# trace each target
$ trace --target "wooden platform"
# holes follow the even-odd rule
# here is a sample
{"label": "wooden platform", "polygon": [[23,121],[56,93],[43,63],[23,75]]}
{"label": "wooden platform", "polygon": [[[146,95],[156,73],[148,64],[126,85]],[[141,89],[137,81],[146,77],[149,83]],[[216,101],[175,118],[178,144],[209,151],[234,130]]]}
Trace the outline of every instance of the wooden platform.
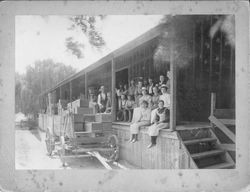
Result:
{"label": "wooden platform", "polygon": [[[210,123],[208,122],[183,122],[183,123],[176,125],[176,129],[177,131],[182,130],[196,129],[204,128],[208,128],[210,127]],[[115,125],[130,126],[131,122],[124,122],[116,121],[118,122],[113,122],[114,126]],[[171,130],[167,129],[162,129],[161,132],[168,132]]]}
{"label": "wooden platform", "polygon": [[129,127],[131,123],[125,122],[112,122],[112,128],[114,132],[117,136],[119,141],[120,151],[120,158],[128,162],[132,165],[139,168],[148,169],[172,169],[187,168],[191,168],[190,166],[183,163],[182,159],[188,158],[186,154],[182,151],[185,149],[180,148],[180,140],[176,131],[171,131],[168,129],[162,129],[158,138],[157,139],[157,145],[149,149],[148,150],[147,146],[150,142],[150,137],[147,132],[147,127],[141,128],[138,137],[138,142],[132,144],[132,143],[128,142],[130,138],[130,132]]}

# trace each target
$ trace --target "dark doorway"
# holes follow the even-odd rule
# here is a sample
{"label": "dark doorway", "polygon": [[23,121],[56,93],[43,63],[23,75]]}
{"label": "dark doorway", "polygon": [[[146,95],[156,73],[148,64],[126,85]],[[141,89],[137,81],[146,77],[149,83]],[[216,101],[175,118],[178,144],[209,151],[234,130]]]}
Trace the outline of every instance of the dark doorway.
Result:
{"label": "dark doorway", "polygon": [[125,85],[123,84],[128,84],[128,68],[125,69],[121,70],[116,72],[116,86],[118,89],[119,84]]}

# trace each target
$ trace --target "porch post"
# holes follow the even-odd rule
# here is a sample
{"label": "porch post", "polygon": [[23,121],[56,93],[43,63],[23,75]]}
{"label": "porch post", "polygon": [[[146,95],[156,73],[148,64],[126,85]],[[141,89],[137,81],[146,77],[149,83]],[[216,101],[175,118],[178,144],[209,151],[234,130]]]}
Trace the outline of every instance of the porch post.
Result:
{"label": "porch post", "polygon": [[59,90],[59,96],[61,100],[62,98],[62,87],[60,85]]}
{"label": "porch post", "polygon": [[112,121],[116,121],[116,89],[115,84],[116,80],[115,73],[115,63],[114,58],[113,56],[111,63],[112,72],[111,73],[112,77],[111,75],[112,81],[112,92],[111,90],[112,94]]}
{"label": "porch post", "polygon": [[72,81],[69,82],[70,96],[70,102],[72,102]]}
{"label": "porch post", "polygon": [[88,90],[87,77],[87,72],[85,70],[85,98],[88,99],[89,99],[88,96]]}
{"label": "porch post", "polygon": [[175,131],[176,129],[176,78],[176,65],[174,61],[174,49],[172,39],[170,42],[170,72],[171,76],[170,81],[170,129],[171,131]]}

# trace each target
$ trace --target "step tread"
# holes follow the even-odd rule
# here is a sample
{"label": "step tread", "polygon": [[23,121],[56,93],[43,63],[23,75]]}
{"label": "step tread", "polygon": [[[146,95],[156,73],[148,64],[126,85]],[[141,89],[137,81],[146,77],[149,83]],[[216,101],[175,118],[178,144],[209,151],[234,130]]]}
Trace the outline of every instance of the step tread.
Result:
{"label": "step tread", "polygon": [[198,159],[210,156],[212,156],[224,153],[225,151],[224,150],[216,149],[217,150],[206,151],[204,152],[191,154],[191,157],[194,159]]}
{"label": "step tread", "polygon": [[201,138],[199,139],[185,140],[184,143],[185,145],[189,145],[197,143],[206,142],[210,142],[217,141],[217,139],[215,138]]}
{"label": "step tread", "polygon": [[86,134],[93,133],[91,131],[75,131],[75,134]]}
{"label": "step tread", "polygon": [[202,169],[222,169],[229,168],[235,165],[234,163],[226,162],[218,164],[217,164],[205,167]]}
{"label": "step tread", "polygon": [[235,125],[235,119],[229,119],[223,118],[219,118],[219,119],[223,124],[228,125]]}

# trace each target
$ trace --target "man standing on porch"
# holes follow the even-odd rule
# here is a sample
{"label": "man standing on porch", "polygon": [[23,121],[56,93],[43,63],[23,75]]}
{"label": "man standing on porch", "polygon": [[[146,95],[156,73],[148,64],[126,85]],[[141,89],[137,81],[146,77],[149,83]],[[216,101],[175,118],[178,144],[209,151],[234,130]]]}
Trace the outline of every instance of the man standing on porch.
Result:
{"label": "man standing on porch", "polygon": [[153,79],[151,78],[148,79],[148,84],[147,88],[148,94],[152,96],[153,94],[153,88],[154,86]]}
{"label": "man standing on porch", "polygon": [[160,75],[159,79],[160,81],[158,84],[160,88],[161,86],[166,84],[165,76],[164,75]]}
{"label": "man standing on porch", "polygon": [[100,88],[100,95],[99,93],[97,102],[99,109],[99,113],[104,113],[106,109],[107,97],[107,96],[105,92],[105,88],[106,87],[102,86]]}
{"label": "man standing on porch", "polygon": [[[130,82],[129,89],[128,90],[128,94],[132,96],[133,97],[134,97],[135,92],[136,90],[136,88],[133,78]],[[131,98],[133,99],[135,98]]]}

